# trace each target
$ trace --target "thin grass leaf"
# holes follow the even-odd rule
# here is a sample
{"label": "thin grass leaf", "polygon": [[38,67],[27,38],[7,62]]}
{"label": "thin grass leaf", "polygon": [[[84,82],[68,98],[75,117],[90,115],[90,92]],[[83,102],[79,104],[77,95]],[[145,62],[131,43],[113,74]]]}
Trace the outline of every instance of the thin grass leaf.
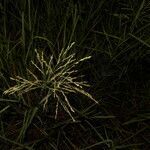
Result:
{"label": "thin grass leaf", "polygon": [[25,135],[27,129],[31,123],[34,117],[37,112],[38,108],[36,107],[34,108],[32,108],[26,111],[24,115],[24,119],[22,128],[21,129],[20,133],[17,139],[17,141],[21,141],[20,142],[24,139]]}
{"label": "thin grass leaf", "polygon": [[138,41],[149,48],[150,48],[150,45],[141,39],[142,38],[137,37],[134,35],[130,33],[128,34]]}
{"label": "thin grass leaf", "polygon": [[88,150],[89,149],[90,150],[96,146],[99,146],[103,144],[107,144],[112,142],[112,140],[104,140],[100,142],[98,142],[96,143],[87,147],[80,149],[83,150]]}
{"label": "thin grass leaf", "polygon": [[142,143],[137,143],[133,144],[129,144],[116,146],[115,147],[116,150],[119,149],[123,150],[122,149],[130,148],[131,147],[132,148],[133,146],[133,148],[138,146],[142,146],[144,144]]}
{"label": "thin grass leaf", "polygon": [[6,99],[0,98],[0,102],[7,102],[16,103],[20,102],[18,100]]}
{"label": "thin grass leaf", "polygon": [[4,108],[0,110],[0,114],[7,110],[10,106],[9,105]]}
{"label": "thin grass leaf", "polygon": [[132,30],[137,21],[144,6],[145,2],[145,0],[142,0],[141,4],[137,12],[136,13],[136,14],[132,22],[131,28]]}
{"label": "thin grass leaf", "polygon": [[28,150],[34,150],[28,146],[25,145],[18,142],[16,142],[5,137],[1,135],[0,134],[0,139],[4,141],[5,142],[15,145],[20,146],[18,147],[24,148]]}

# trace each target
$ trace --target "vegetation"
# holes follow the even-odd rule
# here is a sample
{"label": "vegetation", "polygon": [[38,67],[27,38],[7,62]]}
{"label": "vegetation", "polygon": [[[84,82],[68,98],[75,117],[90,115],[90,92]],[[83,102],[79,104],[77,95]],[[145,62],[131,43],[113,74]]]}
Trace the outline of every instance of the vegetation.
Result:
{"label": "vegetation", "polygon": [[149,35],[150,31],[150,4],[149,0],[114,0],[110,1],[106,0],[63,0],[59,1],[45,0],[1,0],[0,3],[0,99],[0,149],[5,150],[71,150],[94,150],[98,149],[107,150],[149,150],[149,125],[150,113],[149,111],[150,85],[150,57],[150,39]]}

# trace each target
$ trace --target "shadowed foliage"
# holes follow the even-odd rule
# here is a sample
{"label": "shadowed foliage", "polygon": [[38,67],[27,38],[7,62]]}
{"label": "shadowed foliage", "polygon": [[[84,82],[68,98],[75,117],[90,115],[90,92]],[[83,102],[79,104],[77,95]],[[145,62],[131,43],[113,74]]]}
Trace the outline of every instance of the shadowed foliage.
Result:
{"label": "shadowed foliage", "polygon": [[98,149],[107,150],[127,150],[149,150],[149,126],[150,112],[149,113],[150,83],[150,36],[150,4],[149,0],[64,0],[29,0],[1,0],[0,3],[0,99],[0,149],[7,150],[27,149],[28,150],[68,150],[72,149],[77,150],[94,150]]}

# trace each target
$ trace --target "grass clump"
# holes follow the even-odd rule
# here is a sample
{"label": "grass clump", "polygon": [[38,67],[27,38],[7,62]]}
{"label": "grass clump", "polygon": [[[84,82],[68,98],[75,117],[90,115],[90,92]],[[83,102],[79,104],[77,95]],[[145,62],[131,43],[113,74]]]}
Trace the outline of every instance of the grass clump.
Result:
{"label": "grass clump", "polygon": [[[149,36],[150,30],[150,4],[149,0],[128,0],[124,1],[118,0],[109,1],[105,0],[64,0],[60,1],[46,0],[22,0],[18,1],[6,0],[1,0],[0,5],[0,93],[0,150],[18,149],[51,150],[80,150],[84,149],[121,150],[149,150],[149,124],[150,114],[149,110],[150,88],[150,54],[149,50],[150,46],[150,40]],[[101,105],[96,105],[99,98],[101,101]],[[73,47],[74,43],[70,44],[74,40],[76,44],[74,49]],[[89,97],[92,100],[84,100]],[[86,76],[80,76],[81,73]],[[92,93],[93,97],[88,93]]]}
{"label": "grass clump", "polygon": [[30,74],[32,79],[26,79],[22,77],[18,76],[14,78],[11,77],[11,80],[15,81],[16,85],[4,91],[4,94],[13,94],[18,93],[16,94],[21,95],[30,91],[34,90],[39,89],[43,91],[46,91],[46,96],[42,98],[42,100],[38,103],[43,105],[43,109],[46,109],[46,106],[50,100],[51,97],[55,99],[56,101],[55,119],[57,118],[58,108],[60,104],[69,115],[72,119],[74,122],[75,120],[73,116],[72,117],[72,112],[75,112],[69,101],[67,97],[68,93],[80,93],[86,96],[95,102],[98,103],[92,96],[92,95],[85,91],[83,87],[89,87],[89,83],[88,85],[86,81],[80,81],[81,76],[75,75],[78,71],[75,67],[81,62],[91,58],[91,56],[88,56],[78,60],[75,57],[75,53],[71,54],[70,55],[70,50],[74,44],[74,42],[65,49],[63,48],[59,54],[58,58],[57,59],[55,64],[53,55],[50,57],[48,61],[45,59],[44,54],[42,51],[41,54],[35,49],[37,62],[31,61],[31,62],[34,67],[41,75],[41,79],[31,70],[27,69],[28,73]]}

